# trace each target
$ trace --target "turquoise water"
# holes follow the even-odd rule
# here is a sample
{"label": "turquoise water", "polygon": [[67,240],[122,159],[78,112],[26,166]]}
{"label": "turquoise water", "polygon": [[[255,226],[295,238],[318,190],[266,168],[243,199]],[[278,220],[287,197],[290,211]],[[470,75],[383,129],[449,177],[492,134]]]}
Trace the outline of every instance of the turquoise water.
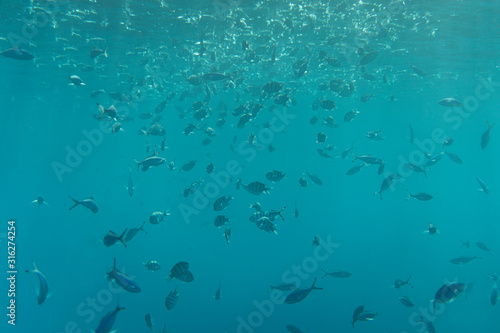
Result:
{"label": "turquoise water", "polygon": [[[147,1],[98,1],[16,1],[0,4],[0,45],[2,51],[18,46],[35,56],[31,61],[0,57],[2,99],[0,113],[3,229],[0,238],[7,275],[7,220],[16,218],[16,328],[4,317],[6,330],[24,332],[94,332],[104,316],[118,305],[127,308],[118,313],[113,328],[121,332],[149,331],[144,318],[148,312],[153,319],[153,332],[185,332],[287,332],[286,324],[312,332],[352,332],[353,311],[360,305],[377,313],[373,321],[356,321],[355,332],[425,332],[419,313],[440,332],[498,332],[498,305],[492,305],[493,274],[498,272],[497,174],[498,146],[497,124],[491,128],[488,146],[481,148],[482,134],[498,119],[500,77],[498,59],[499,4],[494,1],[410,1],[402,2],[310,1]],[[282,304],[287,294],[270,293],[268,284],[294,283],[301,288],[309,288],[317,276],[317,288],[298,304]],[[276,220],[277,234],[260,230],[249,220],[254,202],[260,202],[265,211],[285,209]],[[115,257],[118,269],[128,275],[141,287],[141,293],[128,293],[105,279]],[[452,282],[466,283],[467,289],[451,303],[437,304],[435,315],[431,304],[439,287]],[[137,228],[145,221],[145,234],[141,230],[125,247],[119,242],[107,248],[102,241],[110,230],[119,235],[127,228]],[[38,278],[23,271],[32,268],[32,259],[49,282],[49,297],[39,306],[36,293]],[[164,279],[177,262],[188,262],[195,281],[186,283]],[[384,161],[385,169],[378,175],[379,164],[366,166],[350,177],[345,173],[356,164],[353,155],[372,155]],[[242,129],[232,110],[246,103],[264,106]],[[157,152],[166,162],[142,172],[134,160],[142,161]],[[257,196],[236,185],[260,181],[272,190]],[[67,196],[80,200],[93,197],[100,210],[95,214],[81,205],[69,211],[74,202]],[[329,87],[333,78],[355,89],[345,98]],[[180,294],[175,308],[167,311],[164,298],[177,287]],[[166,135],[145,135],[157,115]],[[381,200],[377,193],[384,179],[399,174]],[[96,103],[119,110],[115,118],[105,115],[100,119]],[[216,198],[234,197],[223,211],[213,211]],[[159,225],[148,222],[152,212],[170,212]],[[324,277],[323,270],[352,272],[349,278]],[[274,183],[265,177],[273,169],[287,174],[283,180]],[[443,150],[443,140],[454,139],[445,151],[457,155],[464,163],[454,163]],[[208,117],[196,120],[193,104],[200,101]],[[186,198],[182,193],[190,184],[202,180],[200,188]],[[433,195],[427,202],[408,197],[408,191]],[[213,225],[217,215],[226,215],[232,222],[218,228]],[[446,107],[437,102],[454,97],[463,107]],[[478,257],[463,265],[451,264],[450,260],[463,256]],[[266,94],[264,86],[271,82],[281,83],[280,91]],[[153,260],[161,264],[160,271],[148,271],[142,263]],[[408,279],[413,287],[394,288],[395,279]],[[406,162],[426,169],[427,176],[407,169]],[[401,295],[410,297],[416,306],[409,308],[399,302]],[[318,106],[324,99],[336,102],[333,111]],[[359,113],[351,122],[344,122],[344,115],[355,108]],[[379,130],[383,140],[368,140],[366,133]],[[9,305],[9,283],[3,283],[4,305]],[[202,75],[214,72],[226,75],[218,82]],[[179,172],[186,161],[197,161],[193,170]],[[80,77],[86,85],[69,85],[72,74]],[[134,188],[132,197],[127,190],[130,167]],[[364,64],[363,55],[378,51],[376,58]],[[107,52],[93,59],[89,55],[95,47]],[[109,127],[119,121],[123,130],[111,134]],[[443,156],[437,164],[425,167],[430,157]],[[285,106],[274,102],[279,94],[287,95]],[[305,172],[319,176],[323,185],[315,184]],[[481,191],[476,177],[485,182],[490,194]],[[111,92],[120,92],[127,101],[113,100]],[[334,128],[323,124],[328,115],[335,119]],[[190,135],[183,134],[188,123],[197,125]],[[208,126],[217,134],[206,144]],[[41,195],[49,205],[30,203]],[[232,232],[229,245],[223,234],[229,226]],[[325,143],[316,142],[320,131],[327,135]],[[167,100],[164,111],[154,112],[159,103]],[[356,148],[344,159],[340,154],[352,146]],[[216,168],[211,175],[205,170],[210,161]],[[484,243],[492,252],[481,250],[475,242]],[[202,83],[196,86],[188,78],[193,75]],[[427,234],[430,222],[439,232]],[[98,89],[106,90],[95,98],[89,96]],[[308,183],[304,188],[297,181],[304,176]],[[316,235],[321,239],[317,248],[312,243]],[[414,131],[414,142],[410,142],[410,123]],[[220,300],[214,297],[220,283]],[[317,149],[333,157],[321,157]],[[254,96],[247,90],[257,85]],[[366,103],[360,99],[373,94]]]}

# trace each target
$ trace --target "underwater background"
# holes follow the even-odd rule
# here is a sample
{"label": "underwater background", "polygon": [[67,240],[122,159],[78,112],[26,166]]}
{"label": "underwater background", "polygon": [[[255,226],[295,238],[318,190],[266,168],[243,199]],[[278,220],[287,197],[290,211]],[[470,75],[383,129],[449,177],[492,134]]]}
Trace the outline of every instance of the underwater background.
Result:
{"label": "underwater background", "polygon": [[[7,277],[7,221],[16,219],[16,325],[1,323],[7,332],[95,332],[102,318],[119,305],[126,308],[118,313],[112,329],[121,332],[149,332],[144,315],[153,318],[152,332],[352,332],[353,311],[360,305],[376,314],[372,320],[356,320],[355,332],[430,332],[429,321],[437,332],[499,332],[496,275],[499,271],[498,172],[499,155],[497,127],[500,96],[500,4],[496,1],[247,1],[243,0],[183,1],[66,1],[1,1],[0,5],[0,56],[1,218],[5,223],[0,238]],[[300,288],[310,288],[315,278],[317,289],[296,304],[282,303],[289,291],[284,291],[275,303],[269,287],[291,282]],[[105,278],[116,257],[117,267],[141,287],[141,293],[129,293]],[[277,234],[249,220],[258,201],[266,212],[283,210],[274,222]],[[467,285],[463,293],[432,307],[439,287],[455,282]],[[140,231],[125,245],[103,245],[104,236],[140,227],[145,220],[144,232]],[[188,262],[195,281],[185,283],[165,278],[177,262]],[[38,275],[23,272],[33,269],[33,260],[49,283],[49,298],[37,305]],[[357,174],[346,175],[362,155],[372,155],[384,161],[362,167]],[[100,210],[96,214],[80,204],[75,209],[69,196],[79,200],[92,197]],[[136,164],[154,155],[166,161],[145,171]],[[257,180],[270,190],[257,196],[244,188]],[[175,308],[167,310],[164,299],[177,287],[179,294]],[[233,198],[223,211],[214,211],[214,201],[224,196]],[[15,46],[34,56],[32,60],[15,59]],[[266,175],[274,169],[287,175],[274,183]],[[9,282],[3,280],[4,310],[7,315]],[[159,224],[150,223],[151,214],[169,211]],[[214,227],[214,219],[221,214],[231,219],[226,225]],[[344,271],[353,274],[346,278],[325,276],[325,272]],[[162,269],[150,272],[143,264],[157,260]],[[409,192],[431,194],[430,201],[408,196]],[[118,114],[105,113],[96,103],[107,109],[114,104]],[[409,278],[410,284],[395,288],[395,281]],[[187,161],[197,161],[190,171],[181,170]],[[415,306],[402,305],[401,296],[408,296]],[[41,195],[47,204],[31,203]],[[155,122],[164,129],[153,135]],[[385,179],[390,186],[378,195]],[[343,116],[356,109],[350,122]],[[206,173],[210,162],[216,167],[212,173]],[[465,258],[466,263],[451,263],[456,258]],[[126,190],[131,176],[133,193]],[[118,122],[122,130],[109,129]],[[214,297],[220,285],[220,300]],[[230,228],[230,239],[223,235]]]}

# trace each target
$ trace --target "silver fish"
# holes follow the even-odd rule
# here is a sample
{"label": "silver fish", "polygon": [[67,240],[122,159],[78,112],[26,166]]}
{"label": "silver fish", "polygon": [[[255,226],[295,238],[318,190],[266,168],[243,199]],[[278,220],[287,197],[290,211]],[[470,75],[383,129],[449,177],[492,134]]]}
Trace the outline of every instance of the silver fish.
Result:
{"label": "silver fish", "polygon": [[482,149],[485,149],[489,142],[490,138],[490,133],[491,129],[495,124],[496,123],[491,124],[487,123],[488,125],[488,129],[482,134],[481,141],[481,145]]}
{"label": "silver fish", "polygon": [[78,201],[70,196],[68,197],[74,201],[74,205],[68,209],[71,210],[76,207],[76,206],[81,205],[87,208],[93,212],[94,214],[98,212],[98,207],[92,196],[81,201]]}
{"label": "silver fish", "polygon": [[110,333],[114,324],[117,315],[119,311],[124,310],[125,308],[118,305],[117,306],[114,310],[109,312],[101,318],[100,322],[96,330],[95,329],[95,333]]}
{"label": "silver fish", "polygon": [[38,270],[36,265],[34,261],[33,262],[34,269],[30,271],[31,270],[26,270],[27,273],[35,273],[38,277],[39,280],[39,284],[37,290],[37,300],[39,305],[41,304],[47,299],[48,295],[48,282],[45,276]]}
{"label": "silver fish", "polygon": [[314,282],[310,288],[302,289],[298,289],[293,291],[285,298],[284,302],[288,304],[294,304],[299,302],[305,299],[310,293],[313,289],[317,289],[319,290],[324,289],[319,287],[315,287],[315,285],[317,278],[315,278]]}

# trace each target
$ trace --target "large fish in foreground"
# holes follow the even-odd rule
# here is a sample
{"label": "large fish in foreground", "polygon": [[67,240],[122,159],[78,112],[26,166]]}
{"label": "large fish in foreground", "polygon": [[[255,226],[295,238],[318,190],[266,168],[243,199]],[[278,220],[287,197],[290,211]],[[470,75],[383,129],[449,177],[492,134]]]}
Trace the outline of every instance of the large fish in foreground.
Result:
{"label": "large fish in foreground", "polygon": [[297,303],[305,299],[313,289],[319,289],[317,290],[324,289],[319,287],[315,287],[315,284],[317,279],[316,277],[311,287],[306,289],[298,289],[293,291],[288,295],[284,301],[284,302],[288,304],[292,304]]}
{"label": "large fish in foreground", "polygon": [[109,312],[105,315],[102,318],[96,330],[95,329],[95,333],[110,333],[116,319],[118,312],[125,309],[124,307],[120,307],[117,303],[117,308],[116,306],[115,310]]}
{"label": "large fish in foreground", "polygon": [[133,293],[137,293],[141,292],[141,290],[139,286],[130,277],[123,273],[119,271],[116,267],[116,258],[114,258],[114,263],[112,268],[108,270],[107,275],[107,279],[113,281],[117,284],[123,289],[129,292]]}
{"label": "large fish in foreground", "polygon": [[466,284],[457,282],[455,283],[448,283],[442,286],[436,293],[433,302],[433,308],[435,313],[436,303],[449,303],[455,300],[459,295],[463,293],[466,288]]}
{"label": "large fish in foreground", "polygon": [[34,261],[33,262],[34,269],[30,271],[31,270],[26,270],[27,273],[34,273],[38,276],[39,280],[39,284],[37,290],[38,302],[39,306],[41,304],[47,299],[48,295],[48,283],[46,277],[38,270]]}
{"label": "large fish in foreground", "polygon": [[30,60],[34,59],[34,56],[29,52],[25,50],[18,47],[8,49],[0,53],[0,55],[1,55],[8,58],[19,60]]}

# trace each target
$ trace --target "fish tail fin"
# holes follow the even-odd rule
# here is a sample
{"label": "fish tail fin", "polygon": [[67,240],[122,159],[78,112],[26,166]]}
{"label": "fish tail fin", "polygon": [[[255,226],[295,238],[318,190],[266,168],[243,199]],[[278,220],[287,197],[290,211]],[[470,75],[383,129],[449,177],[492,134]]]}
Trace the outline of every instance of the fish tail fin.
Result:
{"label": "fish tail fin", "polygon": [[140,230],[141,230],[146,233],[148,232],[143,229],[143,228],[146,222],[144,221],[139,229]]}
{"label": "fish tail fin", "polygon": [[119,239],[122,244],[126,247],[127,247],[126,243],[125,243],[124,239],[123,239],[128,229],[127,227],[121,235],[120,235]]}
{"label": "fish tail fin", "polygon": [[80,204],[80,203],[79,201],[75,199],[70,196],[68,197],[74,201],[74,205],[68,209],[71,210],[76,207],[76,206]]}
{"label": "fish tail fin", "polygon": [[322,278],[326,277],[328,275],[326,271],[323,269],[321,270],[325,273]]}
{"label": "fish tail fin", "polygon": [[353,329],[355,327],[354,324],[355,326],[355,321],[353,321],[351,322]]}
{"label": "fish tail fin", "polygon": [[357,160],[358,159],[358,155],[357,157],[352,151],[351,153],[354,157],[355,158],[351,161],[353,162]]}
{"label": "fish tail fin", "polygon": [[317,280],[317,277],[315,277],[315,279],[311,288],[312,289],[319,289],[320,290],[324,288],[316,287],[315,284]]}
{"label": "fish tail fin", "polygon": [[409,194],[407,198],[405,199],[408,200],[412,197],[412,194],[410,193],[408,189],[407,190],[408,194]]}
{"label": "fish tail fin", "polygon": [[141,163],[139,162],[135,159],[134,160],[137,164],[137,171],[139,171],[139,168]]}
{"label": "fish tail fin", "polygon": [[107,54],[108,47],[106,47],[106,49],[104,51],[104,55],[107,59],[108,57],[108,52]]}
{"label": "fish tail fin", "polygon": [[99,119],[101,119],[105,113],[106,111],[106,110],[103,106],[98,103],[96,103],[99,108],[99,109],[101,112],[101,113],[98,118]]}

